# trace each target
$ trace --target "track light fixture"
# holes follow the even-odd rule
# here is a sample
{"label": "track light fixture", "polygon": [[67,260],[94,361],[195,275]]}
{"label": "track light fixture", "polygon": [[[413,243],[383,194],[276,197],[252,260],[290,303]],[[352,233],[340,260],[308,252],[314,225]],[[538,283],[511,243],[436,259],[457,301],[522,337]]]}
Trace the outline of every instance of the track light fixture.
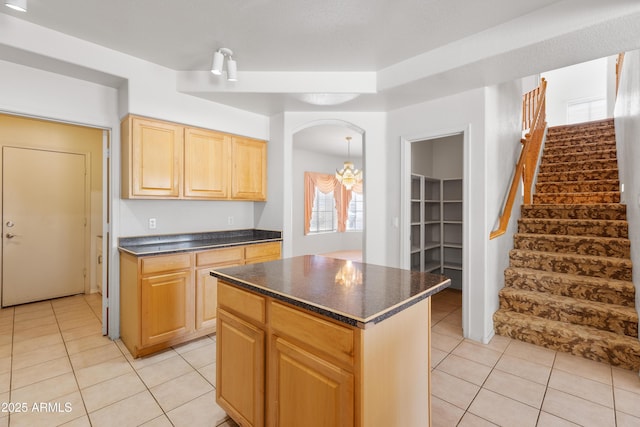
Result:
{"label": "track light fixture", "polygon": [[5,6],[21,12],[26,12],[27,10],[27,0],[5,0]]}
{"label": "track light fixture", "polygon": [[227,58],[227,81],[237,81],[237,66],[236,62],[233,58],[233,53],[231,49],[225,48],[220,48],[214,52],[212,64],[211,71],[214,75],[220,75],[222,74],[224,59]]}

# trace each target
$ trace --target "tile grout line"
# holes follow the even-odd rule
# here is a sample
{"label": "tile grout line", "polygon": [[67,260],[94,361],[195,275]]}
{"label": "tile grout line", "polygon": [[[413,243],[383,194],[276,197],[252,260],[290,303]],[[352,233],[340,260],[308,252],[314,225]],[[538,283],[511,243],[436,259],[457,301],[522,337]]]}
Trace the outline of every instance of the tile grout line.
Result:
{"label": "tile grout line", "polygon": [[[90,426],[92,425],[83,395],[76,375],[76,371],[70,357],[69,351],[67,346],[67,342],[64,337],[62,333],[62,329],[59,322],[57,310],[52,303],[51,306],[59,331],[67,356],[69,364],[71,368],[77,388],[79,394],[85,411],[86,416]],[[81,418],[79,417],[72,419],[71,421]],[[86,302],[84,298],[82,299]]]}

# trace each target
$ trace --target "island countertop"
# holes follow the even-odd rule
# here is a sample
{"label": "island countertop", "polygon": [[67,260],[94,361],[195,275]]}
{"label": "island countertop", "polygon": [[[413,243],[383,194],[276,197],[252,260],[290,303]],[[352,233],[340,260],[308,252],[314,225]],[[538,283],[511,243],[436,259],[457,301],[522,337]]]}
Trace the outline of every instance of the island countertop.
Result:
{"label": "island countertop", "polygon": [[344,260],[315,255],[301,256],[262,263],[218,269],[211,272],[212,276],[238,286],[332,318],[346,324],[362,328],[377,323],[442,290],[450,285],[450,279],[443,276]]}

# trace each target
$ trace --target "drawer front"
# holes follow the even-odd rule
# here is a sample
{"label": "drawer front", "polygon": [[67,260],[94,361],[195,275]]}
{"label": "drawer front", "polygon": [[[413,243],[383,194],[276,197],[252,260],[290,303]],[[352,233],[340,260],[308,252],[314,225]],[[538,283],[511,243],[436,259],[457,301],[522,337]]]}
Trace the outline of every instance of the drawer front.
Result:
{"label": "drawer front", "polygon": [[288,337],[294,338],[304,345],[308,345],[350,365],[353,365],[354,353],[354,335],[353,330],[276,302],[271,302],[271,308],[270,323],[274,331]]}
{"label": "drawer front", "polygon": [[266,302],[264,297],[257,295],[231,285],[219,280],[218,283],[218,306],[234,312],[254,321],[261,323],[265,323],[266,319]]}
{"label": "drawer front", "polygon": [[190,268],[192,263],[191,260],[191,254],[187,253],[182,254],[168,255],[147,257],[142,257],[142,264],[141,269],[143,275],[162,272],[186,269]]}
{"label": "drawer front", "polygon": [[238,247],[233,247],[210,250],[196,253],[196,264],[198,267],[203,266],[218,266],[223,265],[227,266],[236,265],[242,265],[244,262],[244,249],[243,245]]}
{"label": "drawer front", "polygon": [[271,260],[279,259],[281,255],[281,246],[280,242],[269,242],[271,243],[266,243],[250,245],[246,246],[245,253],[246,262],[249,263],[257,259],[262,260],[266,259]]}

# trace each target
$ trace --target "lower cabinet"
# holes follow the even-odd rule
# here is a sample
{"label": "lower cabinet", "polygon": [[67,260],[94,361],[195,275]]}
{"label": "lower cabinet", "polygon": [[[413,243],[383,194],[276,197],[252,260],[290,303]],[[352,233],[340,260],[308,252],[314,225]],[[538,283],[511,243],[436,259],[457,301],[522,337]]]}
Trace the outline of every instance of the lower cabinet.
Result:
{"label": "lower cabinet", "polygon": [[[217,318],[218,280],[209,274],[212,269],[272,260],[280,257],[280,242],[270,242],[215,249],[166,255],[142,256],[138,257],[123,252],[120,256],[120,334],[123,342],[134,357],[144,356],[181,343],[217,332]],[[251,256],[246,258],[245,251]]]}
{"label": "lower cabinet", "polygon": [[430,298],[425,299],[376,324],[361,328],[350,326],[220,280],[218,284],[218,309],[216,401],[241,427],[351,427],[430,426]]}
{"label": "lower cabinet", "polygon": [[225,343],[224,347],[217,351],[217,363],[224,365],[226,369],[217,371],[217,399],[226,409],[241,425],[254,426],[264,426],[264,387],[265,331],[223,310],[219,311],[217,338]]}
{"label": "lower cabinet", "polygon": [[353,426],[355,401],[353,363],[354,334],[351,329],[263,297],[220,281],[218,288],[217,374],[216,395],[218,404],[241,426],[299,426],[312,427]]}
{"label": "lower cabinet", "polygon": [[151,346],[175,339],[194,331],[194,295],[190,271],[180,271],[174,273],[146,276],[141,279],[141,346]]}
{"label": "lower cabinet", "polygon": [[293,344],[282,338],[274,338],[271,355],[273,371],[271,378],[274,382],[273,393],[270,400],[275,406],[272,413],[274,421],[271,425],[284,426],[328,427],[333,426],[353,427],[354,378],[353,374],[342,369],[322,358]]}

